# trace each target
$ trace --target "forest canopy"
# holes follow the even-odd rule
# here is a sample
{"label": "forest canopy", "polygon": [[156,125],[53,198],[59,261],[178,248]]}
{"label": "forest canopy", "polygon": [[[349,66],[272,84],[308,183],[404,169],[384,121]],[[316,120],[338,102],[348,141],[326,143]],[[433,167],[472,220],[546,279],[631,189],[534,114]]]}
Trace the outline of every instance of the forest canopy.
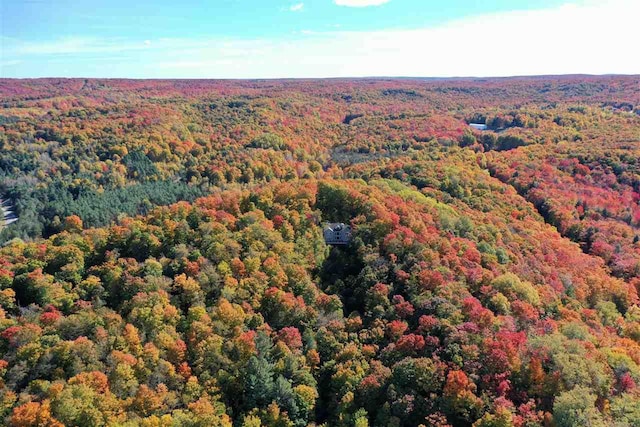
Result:
{"label": "forest canopy", "polygon": [[[476,426],[640,426],[640,113],[640,78],[567,76],[561,77],[465,80],[373,79],[288,81],[0,80],[0,198],[19,220],[0,226],[0,420],[8,426]],[[353,231],[347,246],[330,246],[322,238],[325,223],[346,223]],[[487,130],[472,129],[468,123],[487,124]]]}

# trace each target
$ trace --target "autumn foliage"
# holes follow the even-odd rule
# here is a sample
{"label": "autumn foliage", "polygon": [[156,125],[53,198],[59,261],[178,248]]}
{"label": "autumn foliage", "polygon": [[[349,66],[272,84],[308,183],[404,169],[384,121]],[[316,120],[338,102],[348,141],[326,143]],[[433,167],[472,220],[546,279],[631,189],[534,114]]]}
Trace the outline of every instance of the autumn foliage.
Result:
{"label": "autumn foliage", "polygon": [[[0,417],[11,426],[431,426],[632,426],[640,424],[640,207],[640,117],[631,106],[640,104],[640,87],[636,77],[575,77],[494,79],[481,81],[359,80],[268,82],[68,80],[0,81],[0,167],[2,196],[13,203],[20,220],[2,229],[0,255]],[[343,247],[326,246],[321,232],[324,222],[346,222],[353,228],[351,243]],[[489,131],[471,131],[468,122],[487,122]]]}

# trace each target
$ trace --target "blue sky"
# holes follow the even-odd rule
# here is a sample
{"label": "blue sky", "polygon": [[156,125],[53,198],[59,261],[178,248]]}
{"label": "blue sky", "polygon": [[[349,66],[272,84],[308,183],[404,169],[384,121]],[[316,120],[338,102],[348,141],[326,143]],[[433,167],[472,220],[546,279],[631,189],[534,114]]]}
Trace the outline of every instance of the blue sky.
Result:
{"label": "blue sky", "polygon": [[0,0],[0,77],[44,77],[222,78],[381,76],[474,76],[579,73],[640,73],[640,60],[633,53],[635,20],[640,10],[635,0],[483,0],[292,0],[109,0]]}

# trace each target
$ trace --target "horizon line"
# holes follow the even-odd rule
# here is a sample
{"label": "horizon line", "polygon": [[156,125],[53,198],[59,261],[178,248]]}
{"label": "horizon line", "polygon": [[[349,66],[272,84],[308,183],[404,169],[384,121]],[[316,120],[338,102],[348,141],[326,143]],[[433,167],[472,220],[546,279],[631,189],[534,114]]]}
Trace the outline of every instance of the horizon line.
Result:
{"label": "horizon line", "polygon": [[623,73],[608,73],[600,74],[580,73],[552,74],[536,74],[481,76],[405,76],[376,75],[366,76],[291,77],[261,77],[243,78],[221,77],[167,77],[163,78],[155,77],[98,77],[64,76],[22,77],[0,77],[0,81],[7,81],[64,80],[119,80],[152,81],[294,81],[317,80],[380,80],[384,79],[391,80],[467,80],[500,79],[537,78],[564,77],[640,77],[640,73],[635,74]]}

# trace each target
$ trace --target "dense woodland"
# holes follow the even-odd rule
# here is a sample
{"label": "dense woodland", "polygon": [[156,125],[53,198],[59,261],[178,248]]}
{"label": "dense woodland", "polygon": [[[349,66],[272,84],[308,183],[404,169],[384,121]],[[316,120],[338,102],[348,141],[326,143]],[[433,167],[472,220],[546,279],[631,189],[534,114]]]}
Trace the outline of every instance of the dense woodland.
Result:
{"label": "dense woodland", "polygon": [[[0,197],[12,206],[19,221],[0,228],[0,418],[9,426],[285,427],[308,426],[452,426],[497,427],[640,426],[640,77],[566,77],[447,80],[390,79],[258,81],[0,80]],[[348,246],[326,246],[321,231],[325,222],[350,223],[354,234]],[[473,130],[468,123],[487,124],[487,131]]]}

